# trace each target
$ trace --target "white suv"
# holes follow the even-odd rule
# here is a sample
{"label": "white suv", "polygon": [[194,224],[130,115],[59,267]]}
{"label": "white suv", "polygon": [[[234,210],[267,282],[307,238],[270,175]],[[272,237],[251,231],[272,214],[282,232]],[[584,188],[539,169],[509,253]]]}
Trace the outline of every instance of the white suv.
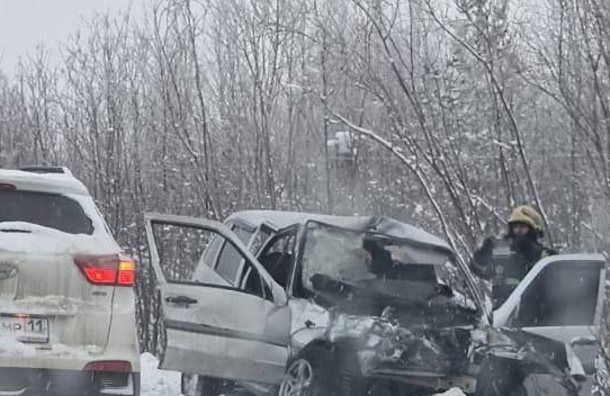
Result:
{"label": "white suv", "polygon": [[123,253],[111,234],[86,187],[64,167],[31,167],[18,170],[0,169],[0,395],[118,395],[138,395],[140,376],[139,348],[136,328],[134,290],[135,262]]}

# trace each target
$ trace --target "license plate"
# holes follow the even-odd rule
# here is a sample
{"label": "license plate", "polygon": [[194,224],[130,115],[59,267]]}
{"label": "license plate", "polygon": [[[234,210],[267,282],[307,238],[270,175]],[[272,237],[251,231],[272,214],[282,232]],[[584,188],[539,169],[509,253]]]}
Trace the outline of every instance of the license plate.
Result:
{"label": "license plate", "polygon": [[48,319],[45,317],[34,317],[25,315],[23,316],[0,316],[0,335],[4,337],[10,337],[22,342],[39,343],[47,343],[49,340],[49,328]]}

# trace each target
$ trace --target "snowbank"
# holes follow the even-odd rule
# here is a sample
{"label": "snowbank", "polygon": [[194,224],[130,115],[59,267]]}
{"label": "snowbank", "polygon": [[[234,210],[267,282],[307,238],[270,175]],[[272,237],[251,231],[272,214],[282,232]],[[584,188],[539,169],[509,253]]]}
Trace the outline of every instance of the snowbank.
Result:
{"label": "snowbank", "polygon": [[180,387],[180,374],[176,372],[158,370],[158,360],[152,355],[148,353],[144,353],[141,357],[141,396],[181,396]]}

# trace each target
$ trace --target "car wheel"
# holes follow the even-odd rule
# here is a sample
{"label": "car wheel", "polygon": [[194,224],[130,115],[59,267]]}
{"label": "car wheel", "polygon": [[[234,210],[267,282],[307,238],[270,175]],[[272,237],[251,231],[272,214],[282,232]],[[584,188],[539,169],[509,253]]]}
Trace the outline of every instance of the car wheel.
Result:
{"label": "car wheel", "polygon": [[330,396],[335,394],[331,391],[330,382],[333,368],[330,362],[330,354],[326,349],[320,348],[312,348],[291,363],[282,380],[279,387],[278,396]]}

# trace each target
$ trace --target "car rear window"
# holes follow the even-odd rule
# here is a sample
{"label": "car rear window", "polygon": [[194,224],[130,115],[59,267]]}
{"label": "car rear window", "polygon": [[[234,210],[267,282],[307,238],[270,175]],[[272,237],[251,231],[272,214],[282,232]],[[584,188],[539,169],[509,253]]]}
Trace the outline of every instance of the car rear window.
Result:
{"label": "car rear window", "polygon": [[84,234],[91,235],[94,231],[91,219],[85,213],[83,209],[78,202],[64,195],[40,192],[36,192],[15,190],[0,190],[0,222],[25,222],[47,227],[71,234]]}

